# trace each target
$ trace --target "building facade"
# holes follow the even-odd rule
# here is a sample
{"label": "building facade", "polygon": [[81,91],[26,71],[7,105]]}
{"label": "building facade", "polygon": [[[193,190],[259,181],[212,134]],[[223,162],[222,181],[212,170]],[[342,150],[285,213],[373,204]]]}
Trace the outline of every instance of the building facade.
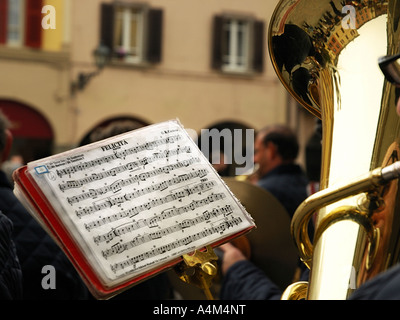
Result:
{"label": "building facade", "polygon": [[[115,119],[126,118],[133,119],[142,125],[178,118],[185,127],[199,133],[201,129],[220,127],[260,129],[266,125],[278,122],[289,123],[298,128],[304,117],[308,123],[311,118],[298,110],[277,78],[270,62],[267,39],[269,20],[278,1],[256,0],[247,1],[233,0],[148,0],[144,2],[133,0],[116,1],[106,0],[0,0],[0,69],[4,76],[0,80],[0,107],[11,119],[16,140],[14,153],[23,153],[26,162],[50,153],[60,152],[82,144],[93,129]],[[95,65],[93,53],[100,43],[109,49],[107,64],[99,71]],[[313,129],[303,124],[302,135],[306,137]]]}

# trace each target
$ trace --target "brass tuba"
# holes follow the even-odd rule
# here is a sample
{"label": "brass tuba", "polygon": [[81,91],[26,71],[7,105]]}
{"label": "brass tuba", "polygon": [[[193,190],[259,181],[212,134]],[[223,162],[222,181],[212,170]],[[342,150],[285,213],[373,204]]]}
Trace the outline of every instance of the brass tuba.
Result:
{"label": "brass tuba", "polygon": [[[378,66],[378,57],[400,52],[400,1],[281,0],[276,8],[271,20],[268,39],[271,59],[276,73],[284,86],[299,103],[322,121],[323,129],[321,181],[321,190],[304,201],[297,210],[291,222],[291,233],[303,261],[310,269],[309,282],[295,283],[286,289],[283,299],[346,299],[363,283],[398,262],[400,246],[399,240],[400,222],[399,168],[400,146],[400,119],[396,112],[396,102],[399,97],[399,90],[385,80]],[[307,232],[308,223],[315,214],[315,235],[311,241]]]}

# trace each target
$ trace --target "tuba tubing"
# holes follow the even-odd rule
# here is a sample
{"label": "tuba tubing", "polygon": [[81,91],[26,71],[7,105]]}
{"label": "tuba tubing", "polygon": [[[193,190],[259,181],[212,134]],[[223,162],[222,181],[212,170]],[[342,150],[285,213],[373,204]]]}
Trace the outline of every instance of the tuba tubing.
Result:
{"label": "tuba tubing", "polygon": [[[317,192],[305,200],[297,209],[291,222],[291,234],[299,253],[301,260],[310,270],[313,252],[313,247],[309,237],[308,228],[309,222],[316,211],[330,204],[348,197],[363,193],[367,193],[367,198],[373,199],[378,189],[391,181],[400,177],[400,160],[384,168],[379,168],[372,171],[360,178],[345,185],[333,187]],[[339,208],[336,213],[332,213],[328,216],[319,224],[319,228],[315,232],[314,241],[317,242],[325,230],[334,223],[345,220],[352,220],[364,227],[365,231],[369,234],[368,238],[370,243],[369,248],[369,258],[366,263],[371,265],[376,254],[379,238],[379,230],[373,226],[367,212],[359,210],[353,206],[349,208]],[[307,293],[308,283],[302,281],[288,286],[282,296],[282,300],[297,300],[304,299]],[[377,203],[375,209],[383,203]],[[365,203],[360,207],[367,207]]]}
{"label": "tuba tubing", "polygon": [[[296,102],[322,121],[322,149],[321,190],[308,198],[298,207],[291,222],[291,234],[302,260],[311,271],[308,283],[292,284],[281,298],[286,299],[346,299],[358,286],[397,263],[400,255],[400,119],[395,112],[399,91],[386,81],[378,66],[378,57],[398,53],[400,41],[400,0],[379,1],[303,0],[280,0],[271,18],[268,38],[271,61],[279,79]],[[308,224],[315,216],[315,231],[312,242],[308,233]]]}
{"label": "tuba tubing", "polygon": [[[372,171],[365,176],[352,182],[342,186],[327,188],[312,195],[305,200],[297,209],[291,222],[291,233],[299,252],[301,260],[303,261],[308,268],[311,268],[311,264],[313,249],[308,233],[308,226],[310,220],[316,211],[328,205],[348,197],[363,193],[361,192],[375,193],[377,188],[383,185],[394,178],[394,174],[387,174],[383,176],[381,167]],[[361,213],[353,215],[353,220],[357,221],[360,220],[360,224],[364,225],[365,223],[361,221],[364,215]],[[314,241],[318,240],[319,236],[326,228],[316,230]],[[328,221],[325,221],[324,225],[331,225],[332,223]],[[392,172],[389,168],[385,172]]]}

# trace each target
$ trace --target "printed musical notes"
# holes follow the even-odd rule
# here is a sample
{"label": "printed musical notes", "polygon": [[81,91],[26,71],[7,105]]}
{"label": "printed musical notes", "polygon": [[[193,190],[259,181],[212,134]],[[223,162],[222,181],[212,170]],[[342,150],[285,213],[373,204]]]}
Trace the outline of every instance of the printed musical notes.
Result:
{"label": "printed musical notes", "polygon": [[221,240],[254,226],[254,222],[234,197],[178,121],[169,121],[131,132],[47,158],[30,163],[28,169],[32,177],[40,187],[57,214],[104,283],[111,285],[133,276],[140,275],[160,266],[184,254]]}

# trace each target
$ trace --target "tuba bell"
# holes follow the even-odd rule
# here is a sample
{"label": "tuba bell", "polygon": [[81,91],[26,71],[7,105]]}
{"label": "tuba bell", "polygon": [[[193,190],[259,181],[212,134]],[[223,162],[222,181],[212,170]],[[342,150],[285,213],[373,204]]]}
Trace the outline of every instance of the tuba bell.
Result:
{"label": "tuba bell", "polygon": [[[400,53],[400,1],[289,0],[281,0],[274,11],[269,28],[269,52],[273,66],[283,85],[297,102],[321,120],[323,128],[322,149],[321,190],[308,198],[298,208],[291,222],[291,232],[301,258],[310,270],[309,281],[290,285],[283,295],[282,299],[346,299],[362,284],[398,262],[400,246],[399,240],[400,222],[399,166],[400,148],[400,119],[396,112],[396,102],[399,97],[399,90],[386,81],[378,66],[378,57]],[[315,215],[315,236],[310,240],[307,230],[308,222]]]}

